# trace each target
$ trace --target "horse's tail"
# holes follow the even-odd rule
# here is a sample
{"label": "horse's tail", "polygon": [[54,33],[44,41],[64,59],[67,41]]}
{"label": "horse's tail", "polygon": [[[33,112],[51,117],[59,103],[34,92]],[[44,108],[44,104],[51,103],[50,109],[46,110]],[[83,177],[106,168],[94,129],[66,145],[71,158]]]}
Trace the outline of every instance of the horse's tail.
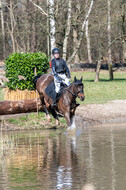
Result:
{"label": "horse's tail", "polygon": [[39,75],[35,76],[33,80],[34,86],[36,89],[36,85],[37,81],[42,75]]}

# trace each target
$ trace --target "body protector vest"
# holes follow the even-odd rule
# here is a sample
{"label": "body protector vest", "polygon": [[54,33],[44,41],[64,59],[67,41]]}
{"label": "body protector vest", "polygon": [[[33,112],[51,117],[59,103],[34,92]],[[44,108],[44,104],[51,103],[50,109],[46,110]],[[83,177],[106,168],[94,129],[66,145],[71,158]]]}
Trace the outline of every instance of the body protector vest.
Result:
{"label": "body protector vest", "polygon": [[62,59],[55,59],[55,71],[58,73],[65,73],[66,70],[65,67],[64,63]]}

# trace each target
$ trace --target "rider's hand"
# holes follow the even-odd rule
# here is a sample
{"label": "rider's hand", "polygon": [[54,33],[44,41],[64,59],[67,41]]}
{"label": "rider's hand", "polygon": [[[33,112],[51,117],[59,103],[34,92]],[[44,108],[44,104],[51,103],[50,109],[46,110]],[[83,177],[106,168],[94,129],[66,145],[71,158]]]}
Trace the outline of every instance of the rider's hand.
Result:
{"label": "rider's hand", "polygon": [[58,80],[61,81],[62,81],[62,78],[59,76],[57,76]]}
{"label": "rider's hand", "polygon": [[70,74],[66,76],[69,78],[70,79],[71,78]]}

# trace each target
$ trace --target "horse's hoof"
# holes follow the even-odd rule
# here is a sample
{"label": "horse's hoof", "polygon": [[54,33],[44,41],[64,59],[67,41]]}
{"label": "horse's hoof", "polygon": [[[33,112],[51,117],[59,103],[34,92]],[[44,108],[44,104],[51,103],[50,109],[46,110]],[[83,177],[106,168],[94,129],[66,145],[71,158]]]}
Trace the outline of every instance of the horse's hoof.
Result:
{"label": "horse's hoof", "polygon": [[59,120],[56,120],[56,125],[59,125],[60,124]]}
{"label": "horse's hoof", "polygon": [[47,121],[50,122],[51,122],[51,117],[49,116],[47,116]]}

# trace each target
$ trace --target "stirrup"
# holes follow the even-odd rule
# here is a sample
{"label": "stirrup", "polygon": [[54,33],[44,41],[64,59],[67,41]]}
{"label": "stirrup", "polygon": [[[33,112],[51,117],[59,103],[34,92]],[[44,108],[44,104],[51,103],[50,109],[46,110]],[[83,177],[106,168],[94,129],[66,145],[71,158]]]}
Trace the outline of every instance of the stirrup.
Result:
{"label": "stirrup", "polygon": [[57,104],[55,103],[54,103],[51,105],[53,108],[56,107]]}
{"label": "stirrup", "polygon": [[76,103],[76,107],[77,107],[81,104],[78,103]]}

